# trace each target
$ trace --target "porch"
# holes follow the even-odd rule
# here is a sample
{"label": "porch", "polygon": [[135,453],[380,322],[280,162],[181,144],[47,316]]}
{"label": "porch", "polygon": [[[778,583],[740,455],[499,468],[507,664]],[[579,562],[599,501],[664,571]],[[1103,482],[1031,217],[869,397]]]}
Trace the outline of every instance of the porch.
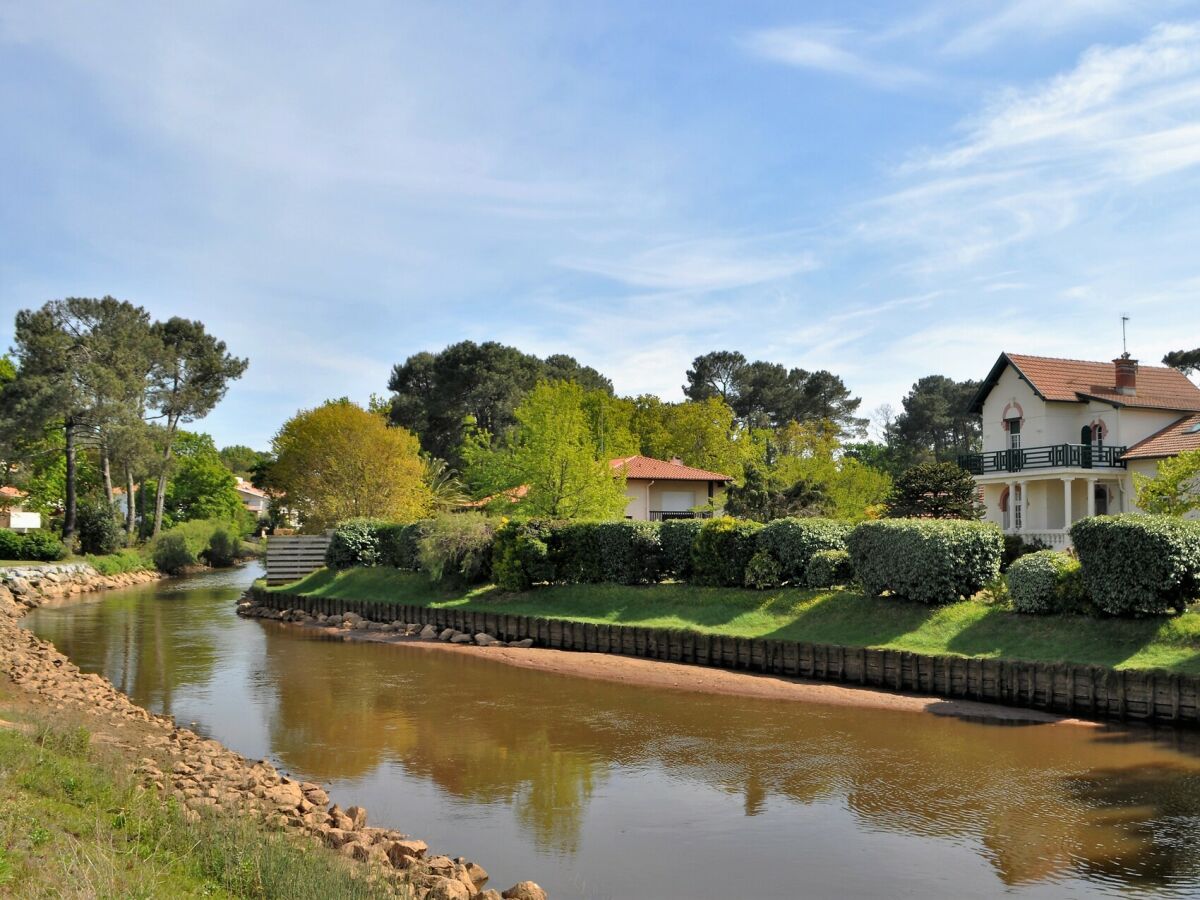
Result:
{"label": "porch", "polygon": [[986,521],[996,522],[1006,534],[1019,535],[1027,540],[1037,539],[1055,549],[1064,549],[1071,546],[1069,527],[1081,518],[1122,512],[1129,508],[1131,501],[1127,475],[1114,473],[1112,476],[1030,476],[981,482]]}

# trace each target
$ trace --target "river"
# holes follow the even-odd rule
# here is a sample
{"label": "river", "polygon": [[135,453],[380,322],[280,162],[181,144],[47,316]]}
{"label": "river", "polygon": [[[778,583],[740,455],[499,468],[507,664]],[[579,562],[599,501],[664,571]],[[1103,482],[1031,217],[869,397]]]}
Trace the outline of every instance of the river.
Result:
{"label": "river", "polygon": [[275,623],[237,618],[234,601],[261,571],[251,567],[109,593],[95,600],[37,610],[23,621],[88,671],[101,673],[145,708],[167,714],[251,758],[265,757],[295,777],[323,782],[342,808],[357,803],[370,810],[371,823],[406,830],[439,851],[479,860],[502,887],[524,877],[539,881],[556,900],[571,898],[889,897],[906,895],[972,897],[1200,896],[1200,738],[1195,733],[1044,724],[1000,725],[915,713],[709,695],[604,682],[511,667],[477,655],[339,641]]}

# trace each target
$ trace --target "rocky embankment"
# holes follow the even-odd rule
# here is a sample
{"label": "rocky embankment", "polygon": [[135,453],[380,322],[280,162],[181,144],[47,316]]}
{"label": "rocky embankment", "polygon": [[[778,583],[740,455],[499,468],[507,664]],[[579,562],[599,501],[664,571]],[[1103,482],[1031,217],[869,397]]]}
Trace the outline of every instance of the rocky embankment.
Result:
{"label": "rocky embankment", "polygon": [[161,716],[143,710],[98,674],[85,674],[47,642],[18,627],[17,621],[29,608],[93,590],[122,587],[156,578],[155,572],[102,576],[86,565],[0,568],[0,664],[13,683],[31,694],[50,711],[71,710],[91,717],[95,732],[104,732],[108,741],[137,756],[136,774],[147,788],[178,799],[187,815],[219,814],[252,816],[265,826],[302,833],[363,866],[364,876],[406,888],[418,900],[545,900],[547,894],[533,882],[522,882],[501,893],[483,888],[489,876],[482,866],[465,859],[430,854],[425,843],[393,830],[368,826],[366,811],[359,807],[338,808],[319,784],[293,781],[265,760],[252,761]]}

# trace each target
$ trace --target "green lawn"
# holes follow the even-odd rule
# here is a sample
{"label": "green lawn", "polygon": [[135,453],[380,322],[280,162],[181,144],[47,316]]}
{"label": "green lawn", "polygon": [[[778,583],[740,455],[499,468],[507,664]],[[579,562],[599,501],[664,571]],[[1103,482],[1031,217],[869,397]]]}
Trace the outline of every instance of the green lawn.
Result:
{"label": "green lawn", "polygon": [[706,588],[674,583],[640,587],[609,585],[556,586],[515,594],[489,587],[456,590],[429,583],[423,576],[382,567],[334,573],[323,569],[298,582],[270,590],[360,600],[374,600],[567,619],[576,621],[687,629],[745,637],[765,637],[834,644],[898,649],[924,653],[1102,665],[1120,668],[1152,668],[1200,674],[1200,612],[1190,611],[1181,617],[1129,620],[1066,616],[1031,616],[975,601],[934,608],[888,598],[873,598],[848,590],[819,591],[788,589],[761,592],[732,588]]}

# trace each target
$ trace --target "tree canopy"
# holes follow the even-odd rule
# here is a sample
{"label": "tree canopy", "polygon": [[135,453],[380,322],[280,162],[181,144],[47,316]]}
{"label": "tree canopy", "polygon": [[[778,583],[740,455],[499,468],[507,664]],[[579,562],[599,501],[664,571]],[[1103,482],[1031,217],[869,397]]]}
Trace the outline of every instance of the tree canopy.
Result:
{"label": "tree canopy", "polygon": [[302,411],[286,422],[271,442],[275,460],[270,466],[267,480],[268,486],[283,493],[286,506],[296,512],[305,531],[320,532],[348,518],[375,517],[400,522],[414,521],[431,511],[431,494],[423,479],[423,466],[418,439],[407,429],[390,426],[380,417],[345,399],[330,401],[314,409]]}
{"label": "tree canopy", "polygon": [[898,477],[887,500],[886,509],[888,516],[898,518],[979,519],[984,512],[978,497],[978,486],[969,472],[952,463],[923,463],[912,467]]}
{"label": "tree canopy", "polygon": [[1178,369],[1184,373],[1189,375],[1200,370],[1200,348],[1189,350],[1183,350],[1168,352],[1162,359],[1163,364]]}
{"label": "tree canopy", "polygon": [[1200,450],[1190,450],[1159,461],[1156,473],[1152,478],[1135,472],[1133,477],[1138,507],[1146,512],[1180,516],[1200,508]]}

